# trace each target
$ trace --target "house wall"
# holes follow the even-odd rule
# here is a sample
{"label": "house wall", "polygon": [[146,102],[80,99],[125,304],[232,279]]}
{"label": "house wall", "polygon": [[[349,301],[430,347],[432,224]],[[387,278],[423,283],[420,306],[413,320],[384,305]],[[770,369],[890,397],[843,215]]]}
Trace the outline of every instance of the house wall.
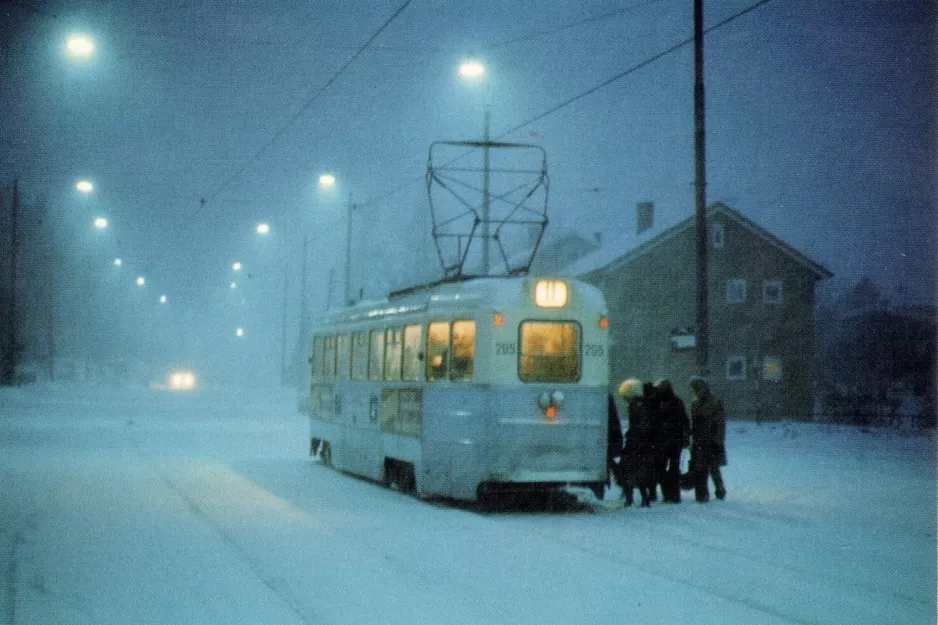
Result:
{"label": "house wall", "polygon": [[[708,247],[709,329],[709,376],[715,390],[724,400],[729,418],[768,420],[786,418],[809,419],[811,415],[814,356],[814,274],[794,258],[732,220],[718,214],[709,220],[711,236],[717,223],[723,225],[724,247],[714,248],[711,237]],[[689,378],[697,372],[696,349],[676,349],[671,342],[674,330],[696,326],[696,234],[692,227],[639,253],[627,256],[607,268],[582,276],[602,289],[608,301],[611,330],[611,386],[616,387],[624,378],[635,377],[643,380],[670,379],[682,398],[690,404]],[[745,279],[747,297],[740,303],[727,303],[727,279]],[[781,303],[765,303],[763,295],[763,280],[781,281]],[[765,379],[763,368],[766,357],[777,358],[782,368],[780,380]],[[740,371],[742,379],[727,379],[727,358],[745,358],[745,369]]]}

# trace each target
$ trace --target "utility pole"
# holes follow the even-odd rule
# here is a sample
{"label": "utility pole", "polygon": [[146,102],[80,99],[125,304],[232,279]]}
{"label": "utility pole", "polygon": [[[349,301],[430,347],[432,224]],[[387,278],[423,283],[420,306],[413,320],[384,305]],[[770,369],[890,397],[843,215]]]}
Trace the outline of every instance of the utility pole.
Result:
{"label": "utility pole", "polygon": [[490,268],[490,249],[489,245],[490,231],[490,137],[490,106],[485,102],[483,117],[483,185],[482,208],[482,257],[483,275],[488,276]]}
{"label": "utility pole", "polygon": [[[302,249],[300,290],[300,305],[298,329],[299,336],[297,343],[297,351],[301,356],[299,363],[295,362],[293,364],[300,364],[302,371],[302,355],[306,353],[309,328],[307,318],[307,303],[306,299],[307,287],[307,258],[308,236],[304,234]],[[296,383],[302,383],[304,378],[298,375],[296,378]]]}
{"label": "utility pole", "polygon": [[696,267],[697,300],[696,311],[697,339],[697,366],[699,374],[706,377],[709,373],[708,281],[707,248],[705,146],[704,60],[703,53],[703,0],[694,0],[695,83],[694,88],[695,130],[695,163]]}
{"label": "utility pole", "polygon": [[287,318],[288,282],[288,264],[284,258],[283,267],[283,290],[281,318],[281,361],[280,380],[281,386],[286,386],[287,382],[287,358],[286,354],[287,332],[286,326]]}
{"label": "utility pole", "polygon": [[18,212],[19,206],[18,181],[14,181],[10,213],[11,220],[9,280],[9,293],[5,301],[5,311],[6,323],[2,340],[2,352],[0,352],[0,386],[12,386],[15,379],[16,364],[19,348],[17,341],[16,292],[18,238]]}
{"label": "utility pole", "polygon": [[344,291],[343,306],[347,306],[351,305],[351,289],[350,285],[351,275],[351,255],[352,233],[352,225],[353,211],[355,207],[352,200],[352,193],[349,191],[347,210],[347,231],[345,251],[345,262]]}

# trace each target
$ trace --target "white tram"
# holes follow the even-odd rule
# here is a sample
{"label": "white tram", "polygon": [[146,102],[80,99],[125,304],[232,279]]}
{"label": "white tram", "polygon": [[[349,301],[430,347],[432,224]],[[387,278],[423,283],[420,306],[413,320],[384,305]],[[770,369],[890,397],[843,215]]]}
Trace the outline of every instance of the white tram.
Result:
{"label": "white tram", "polygon": [[606,479],[608,340],[606,304],[599,289],[577,280],[527,277],[495,278],[489,277],[427,286],[400,292],[380,302],[360,303],[327,316],[313,331],[310,395],[305,406],[310,425],[311,453],[340,470],[398,486],[421,496],[476,500],[507,490],[554,489],[568,485],[585,485],[599,490]]}

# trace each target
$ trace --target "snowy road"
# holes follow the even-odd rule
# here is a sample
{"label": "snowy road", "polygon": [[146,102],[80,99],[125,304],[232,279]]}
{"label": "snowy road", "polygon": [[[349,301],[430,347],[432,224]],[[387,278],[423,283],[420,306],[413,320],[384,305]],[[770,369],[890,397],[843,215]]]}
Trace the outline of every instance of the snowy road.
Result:
{"label": "snowy road", "polygon": [[328,469],[307,459],[306,426],[290,393],[268,392],[232,396],[214,392],[185,396],[141,390],[82,391],[51,388],[0,391],[0,602],[0,623],[316,623],[502,623],[506,624],[637,623],[936,623],[935,442],[933,435],[868,431],[801,424],[731,424],[729,434],[728,501],[600,512],[554,511],[478,514],[470,510],[423,502]]}

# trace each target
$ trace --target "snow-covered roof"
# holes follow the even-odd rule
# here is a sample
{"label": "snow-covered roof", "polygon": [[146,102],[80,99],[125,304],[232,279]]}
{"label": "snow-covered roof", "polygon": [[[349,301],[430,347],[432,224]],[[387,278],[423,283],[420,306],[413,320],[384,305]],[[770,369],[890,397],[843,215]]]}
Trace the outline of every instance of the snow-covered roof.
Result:
{"label": "snow-covered roof", "polygon": [[[687,230],[695,227],[695,219],[692,215],[675,224],[653,227],[640,233],[604,243],[600,248],[559,269],[558,274],[565,276],[581,276],[604,269],[626,257],[634,257],[646,252],[683,233]],[[833,274],[825,268],[747,218],[737,211],[722,203],[715,203],[708,208],[707,215],[708,221],[718,214],[732,220],[773,246],[787,254],[803,265],[819,279],[830,278]]]}

